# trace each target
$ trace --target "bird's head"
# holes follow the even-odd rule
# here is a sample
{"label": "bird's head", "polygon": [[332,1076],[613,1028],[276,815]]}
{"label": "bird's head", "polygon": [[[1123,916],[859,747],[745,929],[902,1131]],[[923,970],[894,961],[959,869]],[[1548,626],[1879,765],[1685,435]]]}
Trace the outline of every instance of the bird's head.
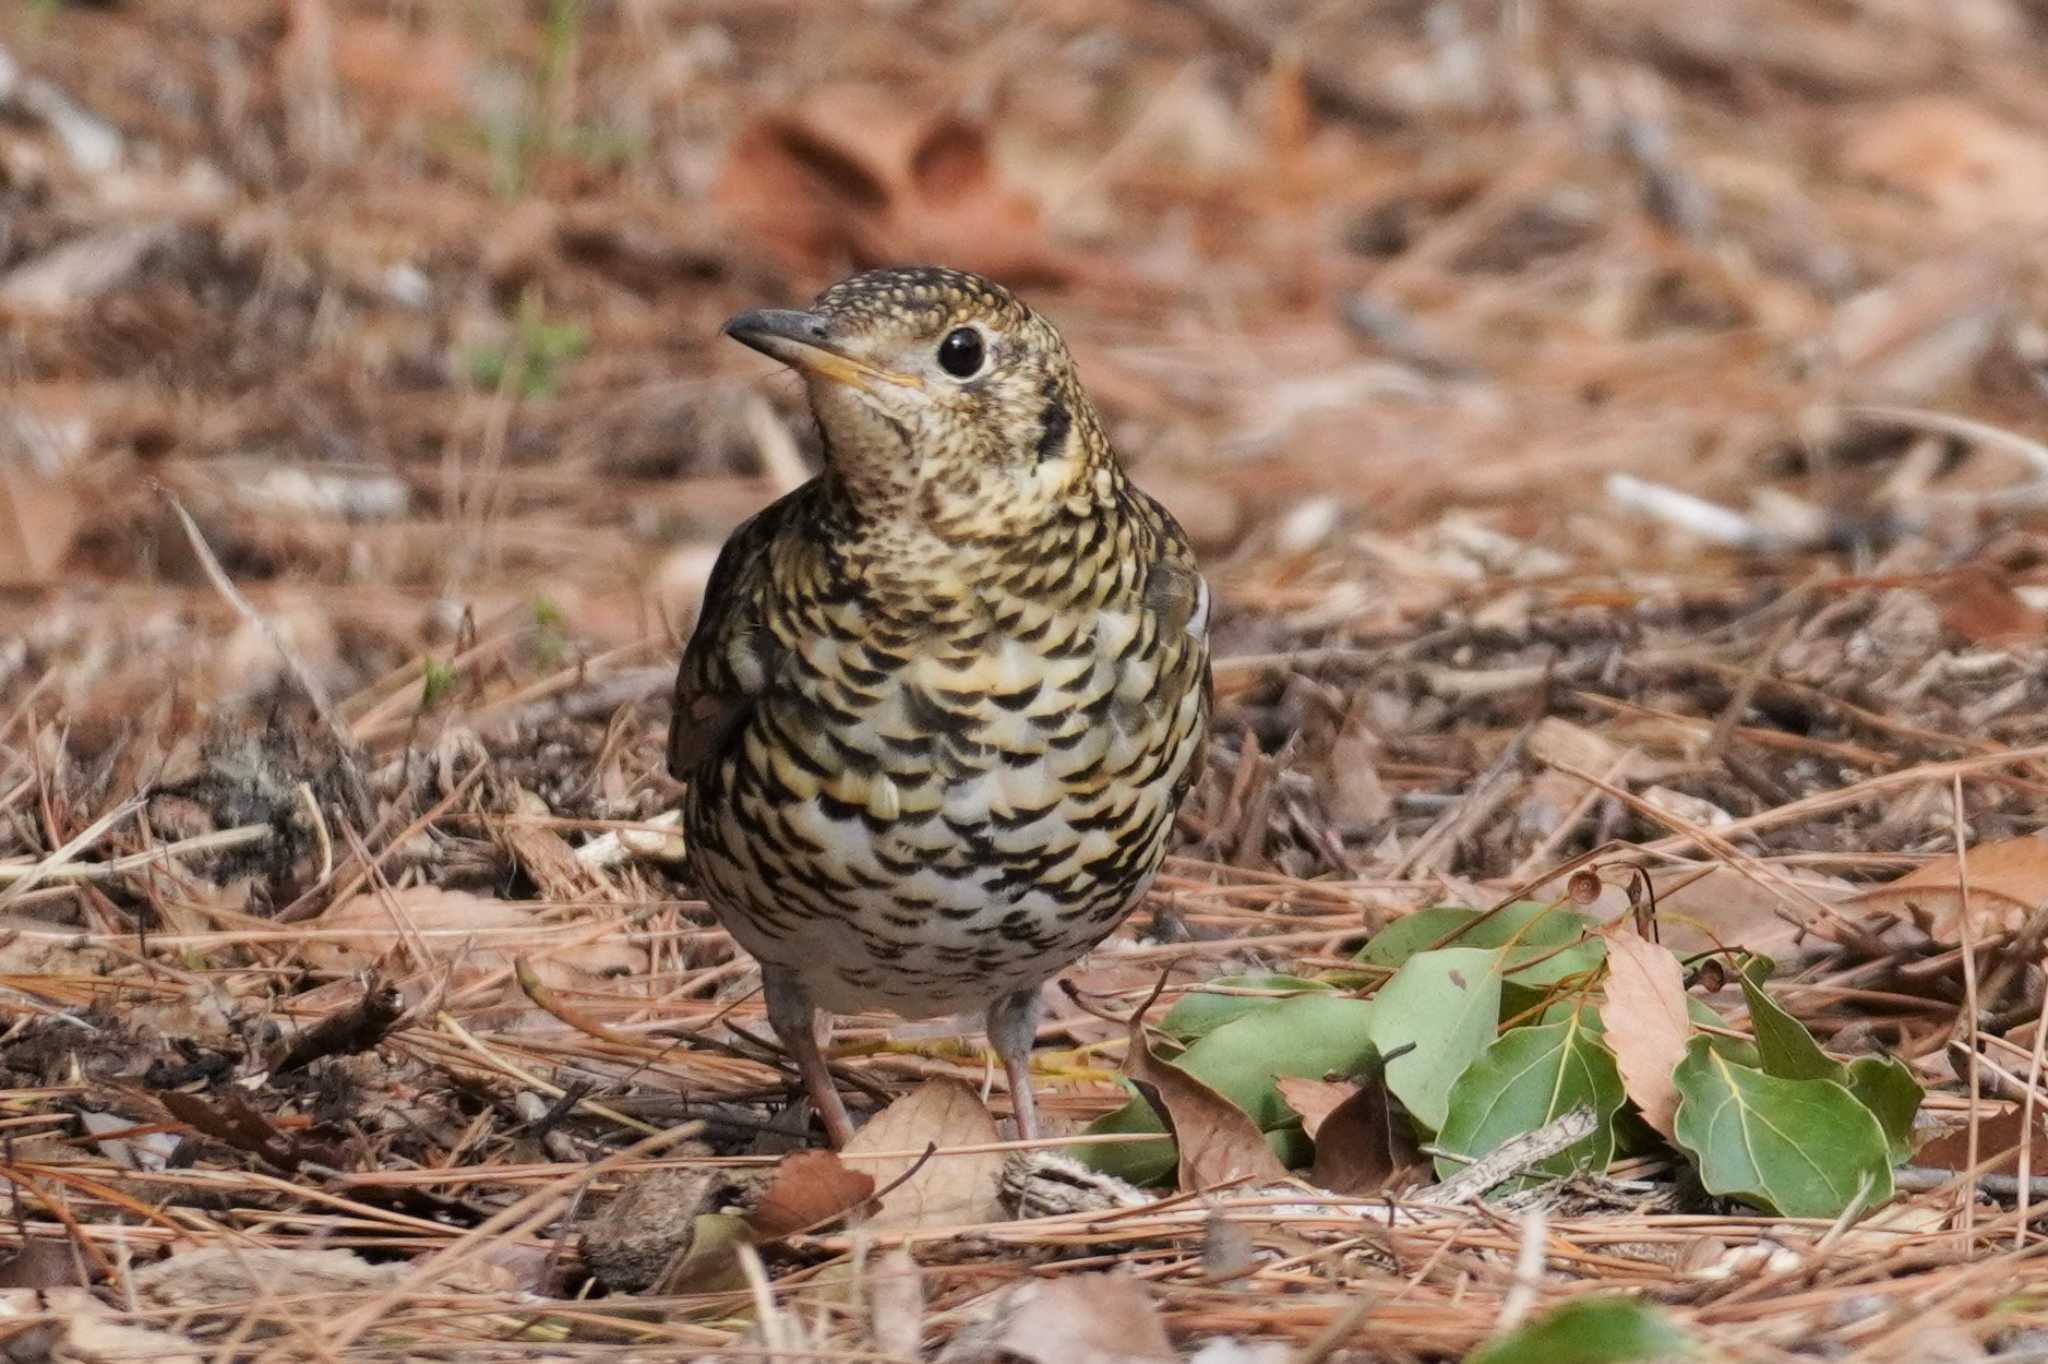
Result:
{"label": "bird's head", "polygon": [[729,320],[725,333],[795,369],[804,379],[825,442],[829,467],[864,516],[910,520],[947,540],[982,538],[1027,531],[1064,512],[1082,512],[1110,494],[1115,472],[1098,417],[1077,382],[1065,345],[1052,325],[1002,287],[977,275],[934,267],[870,270],[824,290],[808,310],[757,310]]}

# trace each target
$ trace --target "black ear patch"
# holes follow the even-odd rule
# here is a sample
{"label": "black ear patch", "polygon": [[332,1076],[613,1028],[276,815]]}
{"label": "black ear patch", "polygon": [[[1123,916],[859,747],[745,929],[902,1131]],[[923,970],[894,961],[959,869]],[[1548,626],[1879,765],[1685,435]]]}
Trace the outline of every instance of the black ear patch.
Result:
{"label": "black ear patch", "polygon": [[1062,449],[1071,430],[1072,422],[1070,413],[1057,396],[1052,396],[1048,400],[1040,415],[1042,430],[1036,445],[1037,460],[1041,463],[1052,457]]}

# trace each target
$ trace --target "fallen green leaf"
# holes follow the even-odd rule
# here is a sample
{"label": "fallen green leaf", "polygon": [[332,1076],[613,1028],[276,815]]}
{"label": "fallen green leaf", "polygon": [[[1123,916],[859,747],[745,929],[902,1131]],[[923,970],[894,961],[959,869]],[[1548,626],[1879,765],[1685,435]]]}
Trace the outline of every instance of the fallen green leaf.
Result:
{"label": "fallen green leaf", "polygon": [[1216,977],[1199,988],[1180,997],[1159,1022],[1159,1029],[1184,1043],[1191,1043],[1226,1023],[1277,1002],[1271,995],[1225,993],[1230,990],[1279,991],[1329,991],[1330,985],[1314,979],[1280,974],[1252,974]]}
{"label": "fallen green leaf", "polygon": [[1752,1029],[1761,1066],[1766,1074],[1785,1079],[1843,1079],[1843,1067],[1823,1052],[1806,1029],[1763,990],[1748,971],[1741,978],[1741,984],[1750,1013]]}
{"label": "fallen green leaf", "polygon": [[1440,1178],[1447,1178],[1507,1140],[1526,1134],[1576,1107],[1590,1107],[1598,1124],[1593,1134],[1533,1168],[1533,1173],[1501,1186],[1507,1192],[1580,1171],[1604,1171],[1612,1160],[1615,1143],[1615,1117],[1627,1099],[1614,1058],[1598,1036],[1576,1019],[1507,1031],[1461,1073],[1450,1090],[1447,1116],[1434,1144],[1444,1152],[1435,1163]]}
{"label": "fallen green leaf", "polygon": [[1682,1097],[1675,1121],[1676,1141],[1693,1159],[1709,1192],[1736,1197],[1767,1212],[1785,1216],[1835,1217],[1865,1192],[1865,1205],[1873,1207],[1892,1197],[1893,1184],[1887,1139],[1874,1114],[1833,1079],[1785,1079],[1730,1062],[1704,1037],[1694,1037],[1673,1077]]}
{"label": "fallen green leaf", "polygon": [[[1276,1075],[1318,1079],[1328,1074],[1349,1074],[1371,1054],[1370,1022],[1378,1005],[1325,991],[1269,1001],[1206,1034],[1169,1063],[1184,1069],[1250,1115],[1284,1163],[1304,1164],[1311,1152],[1296,1115],[1280,1097],[1273,1082]],[[1078,1157],[1091,1167],[1139,1184],[1154,1184],[1173,1175],[1177,1162],[1171,1141],[1078,1147]],[[1134,1094],[1130,1103],[1090,1125],[1088,1134],[1162,1132],[1164,1128],[1149,1104]]]}
{"label": "fallen green leaf", "polygon": [[1457,948],[1509,949],[1504,973],[1510,982],[1524,986],[1543,986],[1596,968],[1604,959],[1604,946],[1597,937],[1598,925],[1586,916],[1543,902],[1523,901],[1510,904],[1488,916],[1469,908],[1440,906],[1426,908],[1401,917],[1376,934],[1354,958],[1360,962],[1395,969],[1462,927],[1467,929],[1447,946]]}
{"label": "fallen green leaf", "polygon": [[1413,1048],[1387,1062],[1387,1086],[1418,1121],[1432,1131],[1440,1130],[1447,1116],[1451,1088],[1461,1073],[1488,1048],[1496,1034],[1502,985],[1497,952],[1482,948],[1445,948],[1413,955],[1375,996],[1369,1031],[1382,1056],[1390,1056],[1401,1047]]}
{"label": "fallen green leaf", "polygon": [[1851,1061],[1847,1067],[1846,1087],[1876,1118],[1884,1134],[1894,1163],[1912,1160],[1920,1144],[1914,1135],[1914,1121],[1925,1094],[1904,1063],[1894,1057],[1864,1056]]}
{"label": "fallen green leaf", "polygon": [[1465,1364],[1644,1364],[1687,1358],[1693,1353],[1689,1340],[1655,1308],[1623,1297],[1604,1296],[1579,1299],[1562,1305],[1521,1328],[1480,1348],[1468,1356]]}
{"label": "fallen green leaf", "polygon": [[1863,1057],[1846,1064],[1825,1055],[1807,1030],[1745,973],[1742,982],[1756,1040],[1757,1065],[1767,1074],[1790,1079],[1827,1079],[1842,1085],[1876,1117],[1895,1162],[1910,1159],[1915,1149],[1912,1124],[1925,1093],[1902,1062],[1890,1057]]}

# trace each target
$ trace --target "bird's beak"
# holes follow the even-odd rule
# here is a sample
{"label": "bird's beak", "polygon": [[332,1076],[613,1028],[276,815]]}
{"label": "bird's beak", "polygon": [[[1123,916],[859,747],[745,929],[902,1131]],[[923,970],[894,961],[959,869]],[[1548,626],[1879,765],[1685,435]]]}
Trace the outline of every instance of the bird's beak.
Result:
{"label": "bird's beak", "polygon": [[923,388],[920,377],[886,371],[850,356],[832,342],[826,319],[815,313],[797,310],[763,309],[741,313],[725,323],[724,332],[736,340],[803,373],[813,374],[871,392],[881,383],[910,388]]}

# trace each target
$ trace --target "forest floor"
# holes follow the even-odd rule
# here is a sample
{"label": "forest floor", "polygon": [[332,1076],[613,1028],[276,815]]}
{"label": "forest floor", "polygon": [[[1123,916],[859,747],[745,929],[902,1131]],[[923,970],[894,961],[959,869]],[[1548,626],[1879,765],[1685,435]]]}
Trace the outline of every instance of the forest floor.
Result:
{"label": "forest floor", "polygon": [[[2037,0],[1731,0],[1317,5],[1248,0],[806,5],[793,0],[551,0],[486,7],[317,0],[31,0],[0,11],[0,1339],[10,1359],[943,1359],[1291,1361],[1558,1358],[1516,1327],[1650,1332],[1670,1330],[1712,1359],[2037,1360],[2048,1350],[2047,1185],[2034,1186],[2048,875],[2048,9]],[[1793,1217],[1720,1189],[1652,1135],[1592,1174],[1495,1201],[1432,1202],[1430,1183],[1230,1180],[1143,1195],[998,1140],[1008,1101],[978,1046],[883,1016],[841,1020],[839,1069],[868,1125],[862,1151],[818,1157],[750,968],[689,890],[663,756],[673,664],[723,535],[816,468],[799,389],[718,331],[741,308],[796,304],[856,265],[927,260],[990,272],[1060,323],[1127,465],[1188,525],[1216,591],[1216,736],[1156,892],[1057,992],[1039,1048],[1041,1103],[1062,1138],[1122,1107],[1133,1011],[1219,977],[1282,973],[1369,994],[1359,948],[1414,909],[1536,900],[1655,933],[1732,1035],[1766,1031],[1729,962],[1769,954],[1775,1005],[1841,1059],[1894,1058],[1927,1093],[1889,1203]],[[1556,1318],[1559,1305],[1617,1295],[1654,1315]],[[1286,1090],[1295,1126],[1362,1088]]]}

